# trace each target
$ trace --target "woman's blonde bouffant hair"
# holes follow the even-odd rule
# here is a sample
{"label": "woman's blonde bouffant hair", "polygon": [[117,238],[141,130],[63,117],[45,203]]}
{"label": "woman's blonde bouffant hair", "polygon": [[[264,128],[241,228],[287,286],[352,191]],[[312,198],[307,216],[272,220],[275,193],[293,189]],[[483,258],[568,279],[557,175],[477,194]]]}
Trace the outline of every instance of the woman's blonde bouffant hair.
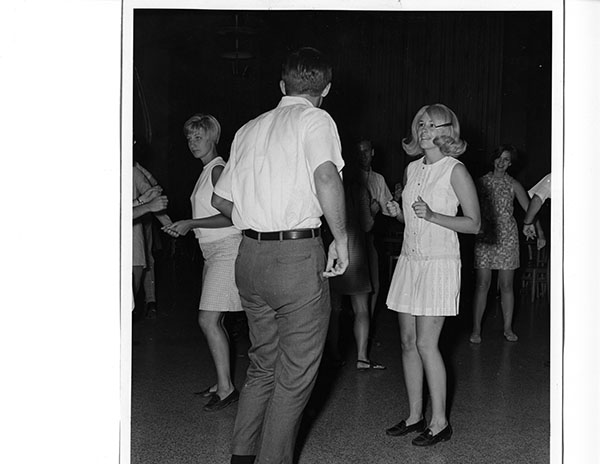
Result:
{"label": "woman's blonde bouffant hair", "polygon": [[423,149],[419,146],[418,131],[418,124],[420,120],[425,113],[433,120],[436,125],[449,124],[451,125],[439,128],[442,134],[434,138],[433,143],[438,146],[441,152],[445,155],[454,157],[458,157],[466,151],[467,143],[460,138],[460,125],[458,119],[453,111],[444,105],[437,103],[438,104],[425,105],[418,111],[413,119],[411,127],[411,135],[410,139],[406,138],[402,140],[402,145],[406,153],[410,156],[415,156],[423,154]]}
{"label": "woman's blonde bouffant hair", "polygon": [[209,137],[215,145],[219,142],[221,131],[221,127],[219,122],[213,115],[198,113],[189,118],[184,124],[183,129],[184,134],[186,137],[193,131],[201,128],[205,130]]}

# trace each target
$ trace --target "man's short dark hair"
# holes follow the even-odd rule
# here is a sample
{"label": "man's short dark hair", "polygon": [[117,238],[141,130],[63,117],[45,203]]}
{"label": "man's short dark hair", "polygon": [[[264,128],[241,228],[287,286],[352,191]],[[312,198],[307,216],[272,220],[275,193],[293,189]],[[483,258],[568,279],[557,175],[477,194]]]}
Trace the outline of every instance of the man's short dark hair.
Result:
{"label": "man's short dark hair", "polygon": [[325,87],[331,82],[332,76],[332,68],[331,64],[324,54],[316,49],[308,47],[303,47],[289,54],[282,67],[282,79],[285,83],[286,95],[298,95],[307,94],[311,96],[320,96]]}

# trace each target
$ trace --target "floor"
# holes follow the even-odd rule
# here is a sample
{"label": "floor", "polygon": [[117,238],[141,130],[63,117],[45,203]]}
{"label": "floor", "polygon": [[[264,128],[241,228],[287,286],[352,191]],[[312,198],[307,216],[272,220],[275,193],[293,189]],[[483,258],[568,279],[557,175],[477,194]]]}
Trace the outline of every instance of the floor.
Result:
{"label": "floor", "polygon": [[[400,354],[399,338],[395,314],[381,307],[376,314],[376,329],[370,357],[387,366],[384,371],[360,372],[355,369],[351,332],[351,311],[344,311],[342,326],[347,346],[346,365],[338,370],[322,367],[314,392],[306,409],[298,441],[297,464],[397,463],[549,463],[549,442],[550,375],[549,304],[545,299],[531,304],[525,296],[517,293],[514,328],[520,339],[515,343],[506,342],[502,335],[502,317],[497,297],[490,294],[481,345],[468,343],[470,324],[470,302],[464,297],[460,316],[447,319],[440,344],[448,372],[448,408],[454,434],[450,441],[425,449],[412,446],[409,437],[387,437],[384,430],[404,418],[407,411]],[[237,405],[212,413],[201,410],[206,399],[193,394],[215,382],[215,373],[205,340],[197,324],[191,294],[187,306],[180,303],[177,311],[171,309],[154,320],[140,318],[134,321],[132,343],[132,383],[131,464],[208,464],[229,462],[229,444]],[[247,364],[248,341],[244,315],[240,314],[226,319],[233,341],[236,385],[242,385]]]}

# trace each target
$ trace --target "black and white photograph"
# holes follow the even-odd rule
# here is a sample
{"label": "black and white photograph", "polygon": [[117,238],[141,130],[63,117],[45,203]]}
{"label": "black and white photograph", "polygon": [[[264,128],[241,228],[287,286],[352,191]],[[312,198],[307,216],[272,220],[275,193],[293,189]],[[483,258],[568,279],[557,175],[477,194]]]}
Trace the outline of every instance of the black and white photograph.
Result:
{"label": "black and white photograph", "polygon": [[593,157],[598,98],[597,33],[593,25],[600,8],[582,0],[505,2],[439,1],[203,1],[127,0],[55,4],[19,1],[5,7],[4,51],[7,152],[22,153],[6,170],[29,177],[7,188],[7,220],[20,226],[7,234],[8,335],[2,343],[7,362],[6,416],[9,430],[6,462],[56,461],[137,464],[233,464],[552,463],[595,462],[599,389],[596,328],[597,286],[594,184],[599,163]]}

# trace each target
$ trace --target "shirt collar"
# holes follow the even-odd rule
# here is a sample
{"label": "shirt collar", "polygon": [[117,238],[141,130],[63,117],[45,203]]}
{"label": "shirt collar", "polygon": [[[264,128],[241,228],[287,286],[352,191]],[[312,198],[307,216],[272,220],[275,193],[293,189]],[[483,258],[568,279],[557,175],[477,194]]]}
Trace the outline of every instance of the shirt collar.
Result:
{"label": "shirt collar", "polygon": [[309,100],[303,97],[299,96],[283,96],[278,106],[279,107],[288,106],[298,104],[302,104],[310,106],[314,106]]}

